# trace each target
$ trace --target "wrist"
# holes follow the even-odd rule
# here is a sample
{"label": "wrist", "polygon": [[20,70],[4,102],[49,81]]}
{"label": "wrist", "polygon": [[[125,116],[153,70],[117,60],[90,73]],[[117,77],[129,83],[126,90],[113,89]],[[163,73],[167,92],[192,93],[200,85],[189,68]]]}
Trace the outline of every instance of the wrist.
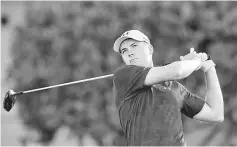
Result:
{"label": "wrist", "polygon": [[201,71],[202,70],[204,72],[206,72],[213,67],[217,66],[216,65],[212,60],[208,60],[202,63]]}
{"label": "wrist", "polygon": [[215,66],[210,66],[212,67],[208,68],[208,70],[204,71],[204,73],[208,73],[214,70],[215,70]]}
{"label": "wrist", "polygon": [[194,70],[196,71],[198,70],[202,67],[202,63],[203,63],[200,58],[195,58],[192,60],[197,60],[199,63],[198,67]]}

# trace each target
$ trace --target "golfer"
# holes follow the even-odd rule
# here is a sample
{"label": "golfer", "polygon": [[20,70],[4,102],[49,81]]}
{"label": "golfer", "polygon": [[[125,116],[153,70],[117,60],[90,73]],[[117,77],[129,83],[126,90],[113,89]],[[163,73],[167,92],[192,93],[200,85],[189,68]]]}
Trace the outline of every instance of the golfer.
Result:
{"label": "golfer", "polygon": [[[193,119],[202,121],[218,123],[224,121],[224,110],[222,92],[219,83],[215,68],[215,63],[211,60],[207,60],[207,55],[204,53],[197,53],[193,50],[187,55],[180,57],[181,61],[177,61],[164,66],[154,66],[152,58],[153,48],[148,37],[138,30],[131,30],[122,34],[115,42],[113,47],[114,51],[120,54],[123,60],[126,65],[117,69],[113,77],[114,91],[116,102],[116,106],[119,113],[120,123],[125,134],[126,145],[131,146],[186,146],[182,124],[181,113]],[[207,91],[205,98],[202,98],[192,93],[184,86],[176,81],[187,77],[195,71],[200,69],[205,72]]]}

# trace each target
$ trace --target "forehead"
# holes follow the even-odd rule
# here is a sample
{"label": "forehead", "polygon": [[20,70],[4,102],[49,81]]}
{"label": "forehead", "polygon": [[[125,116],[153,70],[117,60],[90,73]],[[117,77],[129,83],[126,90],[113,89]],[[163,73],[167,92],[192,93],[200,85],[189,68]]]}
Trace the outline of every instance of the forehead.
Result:
{"label": "forehead", "polygon": [[126,39],[121,43],[120,48],[121,49],[133,43],[138,43],[139,41],[129,38],[127,39]]}

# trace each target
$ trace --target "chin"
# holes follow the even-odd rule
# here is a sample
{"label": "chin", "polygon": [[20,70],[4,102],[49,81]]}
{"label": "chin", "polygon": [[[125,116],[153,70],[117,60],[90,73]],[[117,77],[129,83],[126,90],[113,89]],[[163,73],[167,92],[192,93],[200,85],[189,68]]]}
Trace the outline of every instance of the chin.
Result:
{"label": "chin", "polygon": [[143,67],[147,67],[143,64],[136,63],[131,63],[130,65],[140,66]]}

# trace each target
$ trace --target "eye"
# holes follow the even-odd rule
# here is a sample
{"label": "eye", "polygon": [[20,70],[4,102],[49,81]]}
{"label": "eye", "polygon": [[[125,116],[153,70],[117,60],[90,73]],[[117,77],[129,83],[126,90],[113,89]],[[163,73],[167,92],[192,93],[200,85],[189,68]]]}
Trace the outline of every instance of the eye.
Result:
{"label": "eye", "polygon": [[133,44],[132,47],[134,47],[139,46],[137,44]]}
{"label": "eye", "polygon": [[122,49],[121,54],[124,54],[126,51],[126,49]]}

